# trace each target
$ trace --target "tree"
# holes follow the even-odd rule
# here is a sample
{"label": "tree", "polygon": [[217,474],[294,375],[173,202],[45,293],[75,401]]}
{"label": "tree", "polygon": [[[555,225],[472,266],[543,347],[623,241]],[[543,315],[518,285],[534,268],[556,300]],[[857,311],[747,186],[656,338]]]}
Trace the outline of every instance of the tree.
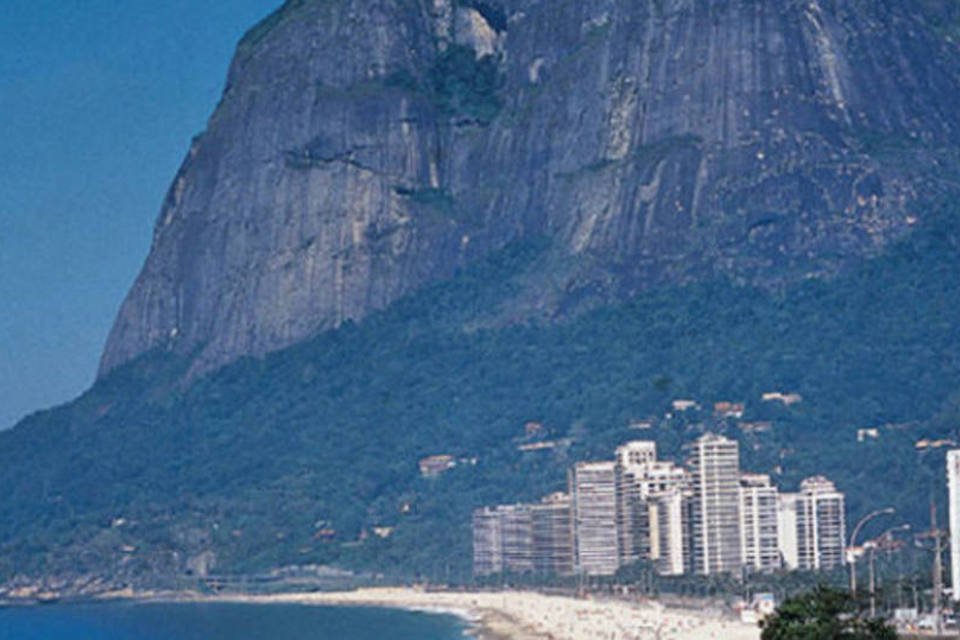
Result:
{"label": "tree", "polygon": [[820,585],[813,591],[788,599],[777,609],[776,613],[761,624],[762,628],[761,640],[897,640],[896,630],[881,619],[867,619],[860,617],[856,603],[848,593]]}

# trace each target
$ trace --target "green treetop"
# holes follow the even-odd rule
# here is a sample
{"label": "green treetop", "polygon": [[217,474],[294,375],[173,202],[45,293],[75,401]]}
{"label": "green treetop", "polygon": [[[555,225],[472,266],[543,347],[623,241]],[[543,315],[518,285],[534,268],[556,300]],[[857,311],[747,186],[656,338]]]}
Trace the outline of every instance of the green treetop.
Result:
{"label": "green treetop", "polygon": [[896,630],[881,619],[866,619],[859,617],[857,604],[847,592],[820,586],[813,591],[786,600],[777,610],[775,614],[763,622],[761,640],[897,640]]}

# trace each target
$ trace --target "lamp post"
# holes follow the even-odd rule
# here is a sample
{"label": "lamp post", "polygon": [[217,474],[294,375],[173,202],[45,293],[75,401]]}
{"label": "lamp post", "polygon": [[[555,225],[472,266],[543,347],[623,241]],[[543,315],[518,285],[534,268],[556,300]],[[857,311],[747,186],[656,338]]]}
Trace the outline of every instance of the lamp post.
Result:
{"label": "lamp post", "polygon": [[895,527],[890,528],[874,539],[868,542],[869,548],[869,582],[870,604],[870,617],[875,619],[876,615],[875,580],[875,549],[885,540],[896,532],[910,530],[911,526],[908,522]]}
{"label": "lamp post", "polygon": [[850,556],[850,587],[851,595],[855,597],[857,585],[856,570],[856,557],[854,553],[856,538],[862,527],[872,519],[881,515],[889,515],[895,512],[893,506],[873,511],[862,517],[855,527],[851,535],[849,544]]}

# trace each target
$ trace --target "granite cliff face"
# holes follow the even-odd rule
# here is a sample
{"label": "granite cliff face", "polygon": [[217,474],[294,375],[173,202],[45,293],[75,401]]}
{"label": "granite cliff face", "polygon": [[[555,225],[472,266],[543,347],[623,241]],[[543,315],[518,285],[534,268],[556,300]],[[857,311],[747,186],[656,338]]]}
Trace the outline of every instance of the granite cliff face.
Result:
{"label": "granite cliff face", "polygon": [[888,0],[720,1],[693,0],[564,2],[533,0],[293,0],[249,32],[238,47],[222,100],[203,134],[196,138],[160,212],[149,258],[120,311],[103,356],[101,374],[157,346],[196,356],[195,373],[289,345],[349,319],[358,319],[518,238],[547,237],[550,254],[525,278],[526,288],[503,318],[559,315],[587,300],[616,300],[653,284],[679,282],[719,273],[768,285],[830,272],[880,249],[924,217],[925,205],[953,190],[959,135],[960,57],[947,11]]}

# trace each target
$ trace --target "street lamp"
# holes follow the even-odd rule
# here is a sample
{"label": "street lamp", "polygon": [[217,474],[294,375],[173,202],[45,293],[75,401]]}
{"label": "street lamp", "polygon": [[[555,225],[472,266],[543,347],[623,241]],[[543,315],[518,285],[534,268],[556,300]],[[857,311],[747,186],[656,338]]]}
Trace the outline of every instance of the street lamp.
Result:
{"label": "street lamp", "polygon": [[856,538],[862,527],[870,520],[881,515],[890,515],[896,511],[892,506],[887,508],[879,509],[869,513],[860,520],[855,527],[850,538],[849,548],[850,552],[850,590],[852,596],[856,597],[856,556],[854,552]]}
{"label": "street lamp", "polygon": [[910,530],[911,526],[908,522],[889,529],[864,545],[869,545],[869,562],[868,566],[869,570],[870,615],[871,619],[876,617],[875,582],[875,550],[879,544],[890,537],[896,532]]}

